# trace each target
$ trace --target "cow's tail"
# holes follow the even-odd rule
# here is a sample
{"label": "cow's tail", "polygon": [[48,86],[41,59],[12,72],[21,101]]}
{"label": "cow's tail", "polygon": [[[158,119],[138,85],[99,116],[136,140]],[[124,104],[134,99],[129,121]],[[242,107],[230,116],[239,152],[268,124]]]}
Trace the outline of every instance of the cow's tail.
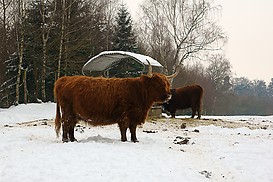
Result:
{"label": "cow's tail", "polygon": [[62,118],[61,119],[60,108],[58,100],[56,103],[56,111],[55,126],[55,131],[58,138],[59,136],[61,126],[61,122]]}

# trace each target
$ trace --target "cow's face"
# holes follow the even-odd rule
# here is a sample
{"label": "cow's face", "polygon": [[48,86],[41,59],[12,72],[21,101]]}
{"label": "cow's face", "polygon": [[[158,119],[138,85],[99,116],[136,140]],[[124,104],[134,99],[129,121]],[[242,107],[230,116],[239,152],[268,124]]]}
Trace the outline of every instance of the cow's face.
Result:
{"label": "cow's face", "polygon": [[161,101],[159,102],[166,102],[170,100],[171,98],[170,84],[168,79],[165,76],[161,75],[160,76],[162,80],[162,86],[160,83],[159,90],[160,97],[159,97]]}
{"label": "cow's face", "polygon": [[166,102],[162,104],[162,109],[165,111],[169,111],[169,102]]}
{"label": "cow's face", "polygon": [[160,103],[168,101],[171,97],[170,84],[168,79],[163,75],[158,73],[154,73],[151,78],[146,78],[147,82],[146,80],[147,85],[146,85],[149,89],[151,93],[150,94],[154,97],[155,101],[156,102],[160,102]]}

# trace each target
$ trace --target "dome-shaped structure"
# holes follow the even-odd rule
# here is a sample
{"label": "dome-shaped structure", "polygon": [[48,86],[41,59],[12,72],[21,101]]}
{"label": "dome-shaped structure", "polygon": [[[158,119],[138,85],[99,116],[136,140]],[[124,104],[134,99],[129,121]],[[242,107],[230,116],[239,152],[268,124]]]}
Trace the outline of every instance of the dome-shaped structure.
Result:
{"label": "dome-shaped structure", "polygon": [[83,74],[89,76],[93,76],[116,77],[136,77],[141,75],[142,74],[146,74],[148,70],[149,61],[152,66],[153,70],[153,72],[157,72],[162,73],[163,71],[163,67],[159,62],[152,58],[148,56],[143,55],[130,52],[120,51],[104,51],[90,59],[87,63],[83,66],[82,71]]}

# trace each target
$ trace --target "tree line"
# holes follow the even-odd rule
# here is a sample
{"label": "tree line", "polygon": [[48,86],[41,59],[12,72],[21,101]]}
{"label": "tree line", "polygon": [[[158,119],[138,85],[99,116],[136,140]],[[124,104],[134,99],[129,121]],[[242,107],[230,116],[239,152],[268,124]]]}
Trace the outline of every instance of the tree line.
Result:
{"label": "tree line", "polygon": [[183,69],[174,81],[173,86],[174,88],[186,85],[197,84],[201,85],[204,89],[203,108],[203,114],[210,115],[273,115],[273,77],[268,85],[264,80],[250,80],[244,77],[234,77],[231,71],[231,66],[229,61],[221,55],[215,55],[210,58],[210,64],[206,67],[202,64],[199,63],[191,65],[185,66]]}
{"label": "tree line", "polygon": [[[54,101],[53,90],[55,80],[64,75],[80,75],[82,66],[85,62],[102,51],[113,50],[129,51],[148,55],[159,61],[164,67],[164,73],[169,74],[174,73],[177,69],[182,68],[179,75],[173,82],[173,87],[197,83],[205,88],[204,111],[208,114],[270,114],[271,112],[261,99],[262,97],[270,107],[273,103],[263,94],[268,93],[267,97],[272,98],[272,81],[267,87],[263,81],[251,81],[244,78],[232,78],[229,63],[221,52],[221,48],[227,41],[227,36],[217,24],[221,8],[209,0],[146,0],[142,2],[138,20],[133,22],[129,12],[124,4],[119,0],[36,0],[32,1],[16,0],[0,0],[0,85],[0,107],[7,107],[21,103]],[[201,63],[193,66],[187,66],[188,60],[197,60],[210,61],[209,66],[205,68]],[[259,103],[259,108],[254,106]]]}

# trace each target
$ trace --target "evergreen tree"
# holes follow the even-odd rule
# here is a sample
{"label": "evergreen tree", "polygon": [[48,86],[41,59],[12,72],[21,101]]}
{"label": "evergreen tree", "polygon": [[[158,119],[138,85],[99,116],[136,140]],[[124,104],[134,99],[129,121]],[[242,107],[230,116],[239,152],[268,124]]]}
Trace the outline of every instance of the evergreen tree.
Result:
{"label": "evergreen tree", "polygon": [[271,97],[272,100],[273,98],[273,78],[271,78],[271,82],[269,84],[267,88],[269,97]]}
{"label": "evergreen tree", "polygon": [[133,31],[132,30],[132,22],[131,17],[127,9],[123,3],[119,9],[118,14],[118,15],[116,18],[116,25],[113,38],[113,45],[112,50],[121,51],[127,51],[134,52],[138,52],[136,38]]}
{"label": "evergreen tree", "polygon": [[39,0],[34,0],[36,1],[31,1],[27,9],[26,10],[27,17],[26,18],[26,25],[25,42],[24,63],[28,65],[27,78],[27,82],[29,97],[29,101],[32,102],[38,102],[39,98],[41,98],[41,92],[40,87],[41,79],[42,61],[41,63],[42,57],[42,46],[41,31],[42,19],[40,11],[41,4]]}
{"label": "evergreen tree", "polygon": [[240,78],[235,78],[233,81],[233,90],[236,95],[242,96],[244,95],[249,96],[253,96],[254,94],[254,85],[252,81],[245,77],[238,77]]}
{"label": "evergreen tree", "polygon": [[17,53],[15,53],[11,55],[8,60],[5,61],[6,73],[5,71],[6,78],[5,82],[0,86],[0,92],[4,94],[3,95],[0,99],[1,107],[6,106],[4,107],[9,107],[10,105],[15,104],[15,91],[16,79],[16,75],[18,67],[17,68],[18,62],[18,58],[19,60]]}
{"label": "evergreen tree", "polygon": [[263,98],[267,98],[268,94],[267,93],[267,87],[265,81],[261,80],[254,80],[254,94],[256,95],[253,95],[261,99]]}

